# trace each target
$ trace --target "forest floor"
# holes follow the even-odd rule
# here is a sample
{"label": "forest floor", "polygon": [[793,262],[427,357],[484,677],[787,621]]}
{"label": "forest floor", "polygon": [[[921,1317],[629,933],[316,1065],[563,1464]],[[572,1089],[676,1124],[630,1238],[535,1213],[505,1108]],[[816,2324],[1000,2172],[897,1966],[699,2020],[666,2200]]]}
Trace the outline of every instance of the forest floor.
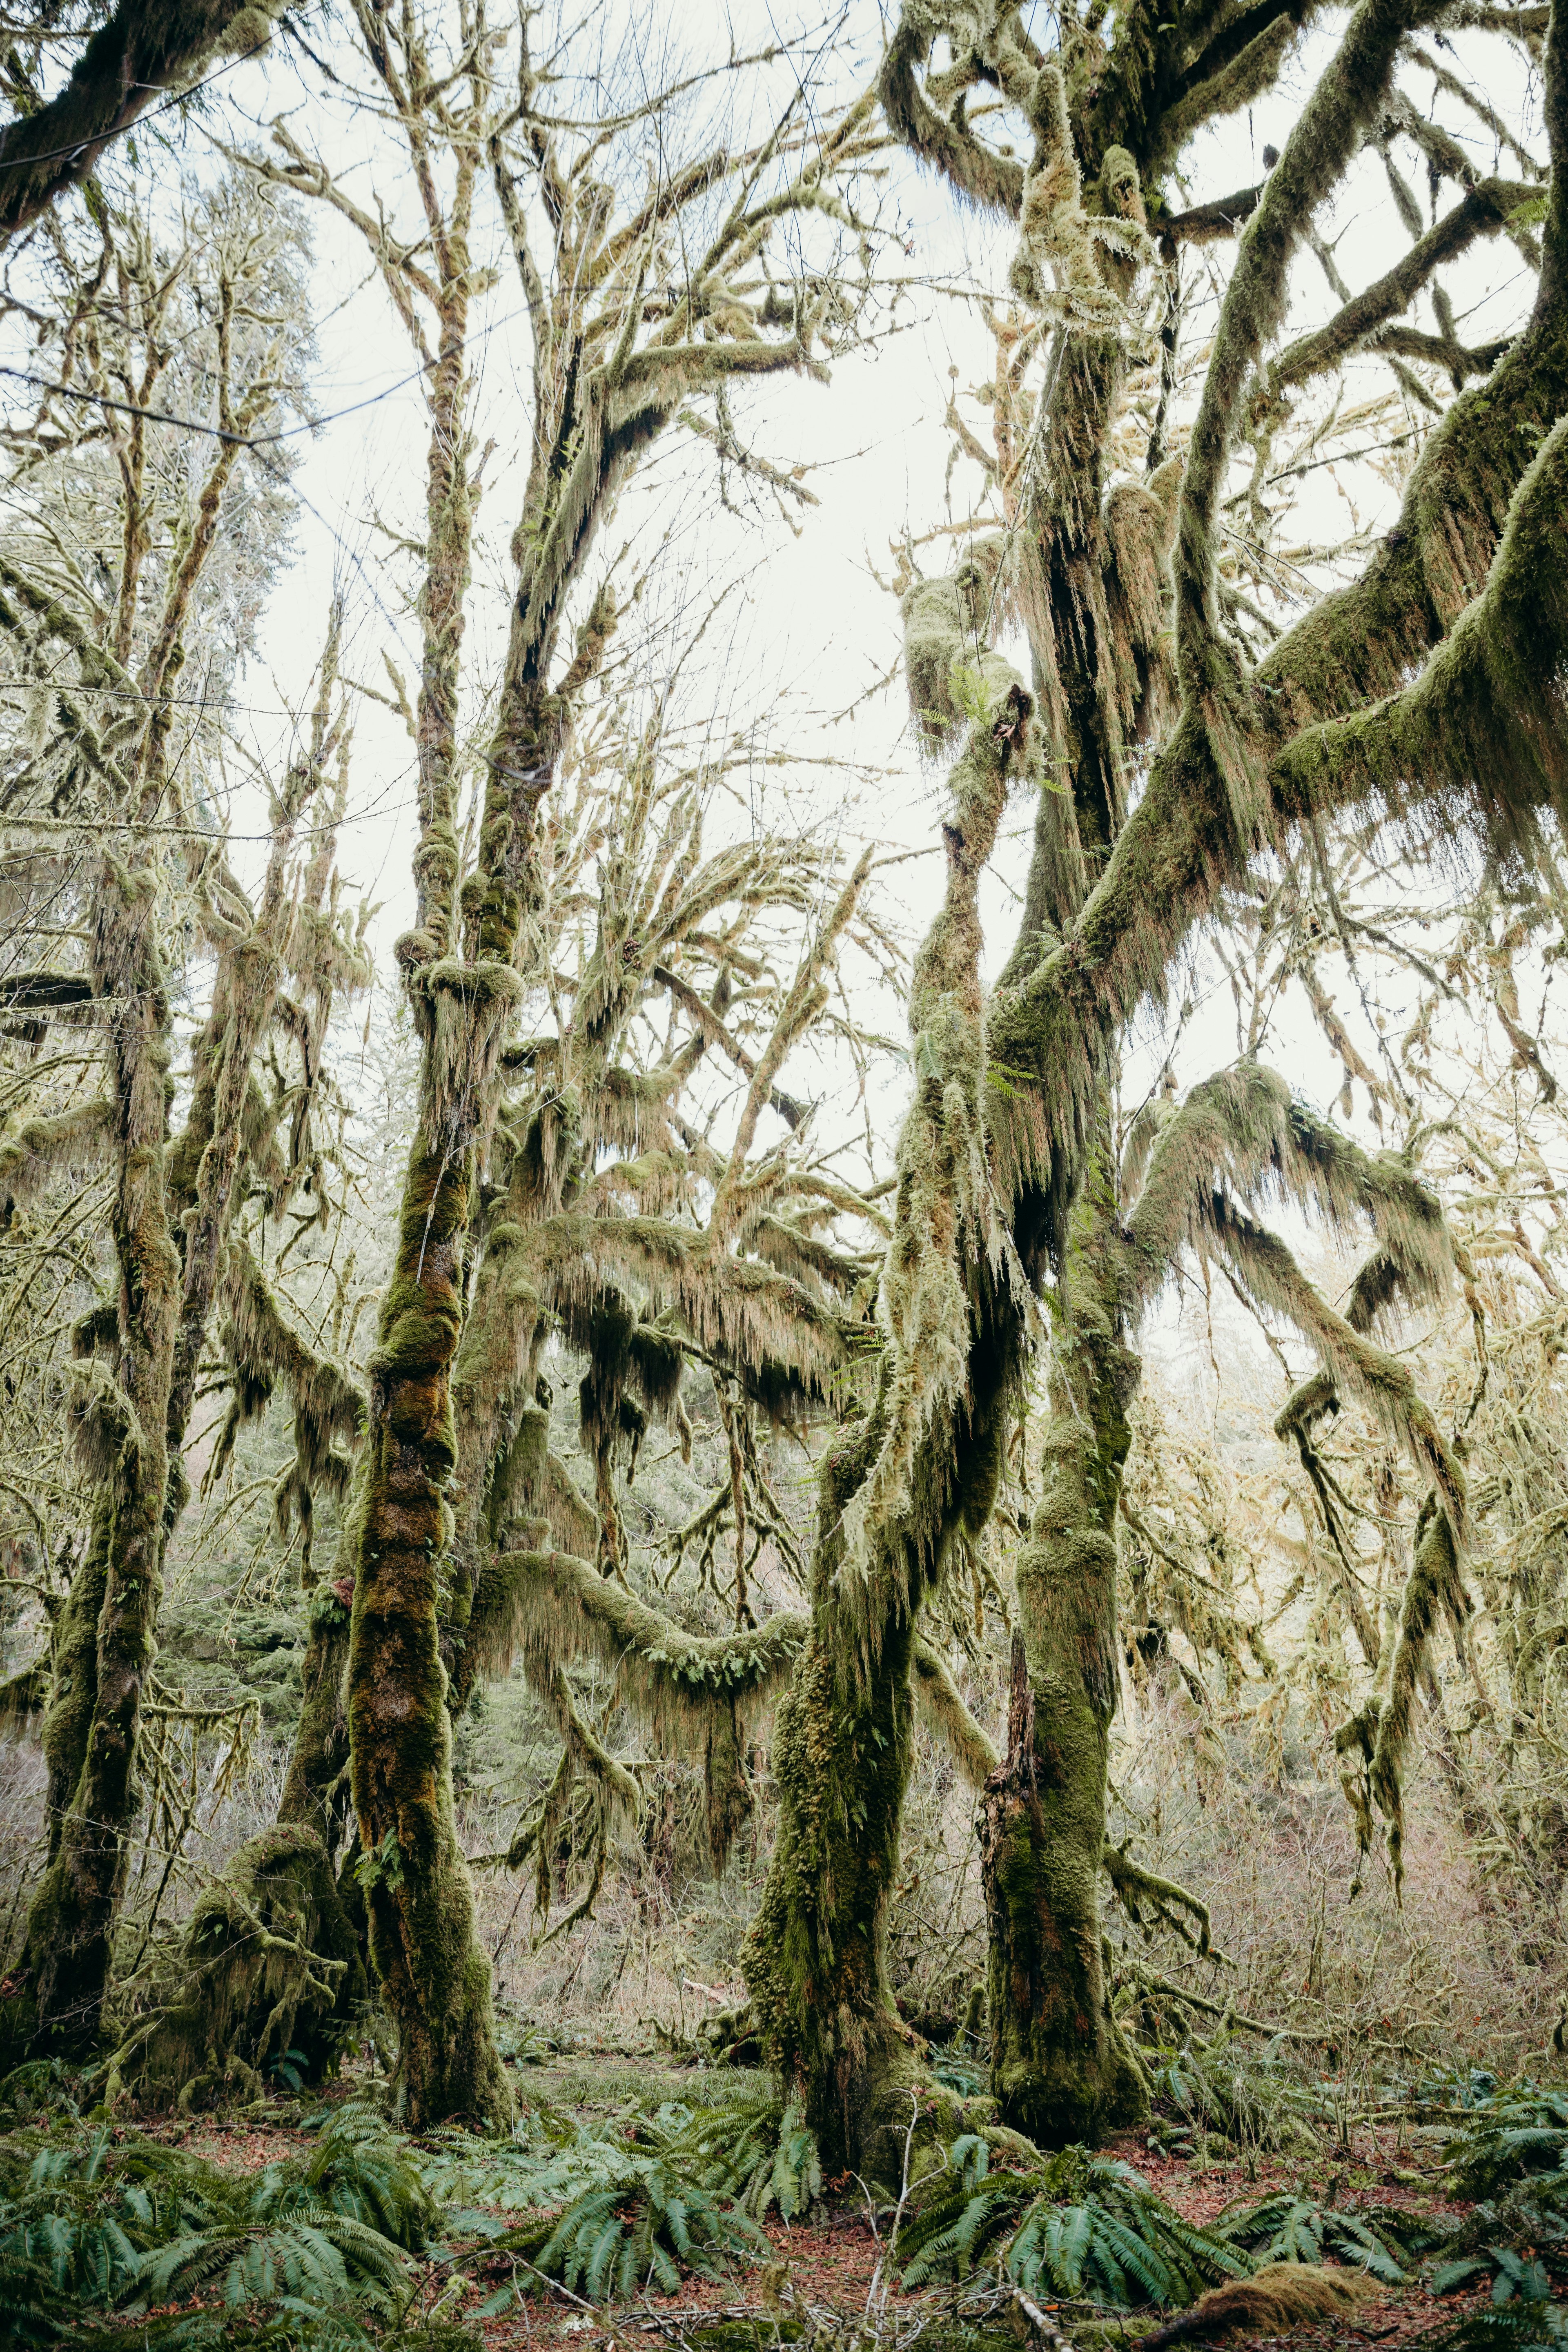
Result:
{"label": "forest floor", "polygon": [[[719,2278],[689,2277],[673,2295],[652,2291],[608,2314],[552,2290],[497,2318],[477,2315],[486,2291],[483,2260],[463,2304],[444,2306],[497,2352],[647,2350],[651,2352],[773,2352],[799,2341],[863,2352],[983,2352],[1028,2333],[991,2272],[968,2285],[904,2291],[887,2258],[888,2215],[863,2195],[845,2194],[789,2224],[770,2213],[763,2229],[777,2257],[773,2265],[738,2267]],[[1440,2152],[1451,2124],[1350,2125],[1331,2150],[1286,2158],[1196,2135],[1191,2152],[1165,2152],[1158,2135],[1123,2134],[1102,2152],[1123,2159],[1186,2220],[1200,2226],[1283,2189],[1344,2210],[1394,2207],[1460,2220],[1472,2209],[1448,2193]],[[583,2052],[515,2070],[519,2111],[542,2104],[581,2125],[602,2126],[636,2100],[691,2098],[702,2076],[652,2057]],[[1397,2347],[1449,2327],[1490,2300],[1486,2287],[1435,2297],[1417,2262],[1401,2284],[1385,2286],[1350,2320],[1294,2327],[1287,2336],[1231,2333],[1231,2352],[1272,2352],[1286,2342],[1301,2352],[1334,2346]],[[252,2111],[150,2127],[230,2170],[251,2172],[310,2146],[291,2102],[279,2101],[277,2121]],[[1122,2317],[1087,2306],[1049,2302],[1045,2313],[1070,2352],[1118,2352],[1161,2323],[1149,2310]],[[430,2299],[451,2281],[449,2269],[429,2265]],[[367,2084],[351,2078],[337,2095],[363,2095]]]}

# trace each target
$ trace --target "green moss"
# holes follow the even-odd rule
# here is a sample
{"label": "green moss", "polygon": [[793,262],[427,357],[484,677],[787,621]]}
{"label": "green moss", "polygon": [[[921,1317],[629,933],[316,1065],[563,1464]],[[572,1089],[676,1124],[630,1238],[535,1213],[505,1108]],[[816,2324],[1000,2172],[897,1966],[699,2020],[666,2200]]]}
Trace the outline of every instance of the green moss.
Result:
{"label": "green moss", "polygon": [[183,1946],[184,1985],[152,2034],[116,2064],[148,2101],[188,2107],[238,2083],[253,2087],[287,2052],[307,2081],[319,2081],[334,2070],[367,2000],[368,1988],[359,1942],[337,1889],[327,1848],[312,1828],[286,1822],[242,1845],[217,1882],[199,1896],[189,1919]]}
{"label": "green moss", "polygon": [[406,1176],[395,1277],[382,1312],[382,1347],[374,1366],[363,1522],[359,1527],[346,1691],[353,1803],[367,1859],[363,1870],[373,1956],[399,2031],[399,2097],[412,2126],[458,2113],[491,2124],[508,2116],[511,2104],[494,2046],[488,1959],[473,1940],[473,1894],[454,1823],[449,1724],[438,1619],[443,1569],[454,1519],[446,1495],[458,1454],[449,1381],[462,1317],[463,1243],[472,1191],[471,1156],[426,1149],[416,1150]]}
{"label": "green moss", "polygon": [[279,1811],[279,1824],[307,1827],[318,1835],[330,1855],[334,1854],[342,1833],[347,1794],[341,1782],[348,1757],[348,1734],[341,1691],[348,1650],[350,1612],[338,1591],[331,1585],[319,1588],[310,1619],[310,1636],[300,1668],[303,1696]]}
{"label": "green moss", "polygon": [[1146,2112],[1147,2085],[1112,2017],[1103,1962],[1098,1882],[1104,1843],[1109,1735],[1117,1698],[1116,1520],[1139,1363],[1122,1344],[1114,1181],[1106,1122],[1073,1220],[1053,1365],[1052,1413],[1042,1447],[1040,1498],[1016,1572],[1017,1604],[1005,1760],[985,1786],[981,1811],[982,1867],[989,1926],[988,2001],[993,2049],[993,2089],[1005,2121],[1047,2147],[1096,2141]]}

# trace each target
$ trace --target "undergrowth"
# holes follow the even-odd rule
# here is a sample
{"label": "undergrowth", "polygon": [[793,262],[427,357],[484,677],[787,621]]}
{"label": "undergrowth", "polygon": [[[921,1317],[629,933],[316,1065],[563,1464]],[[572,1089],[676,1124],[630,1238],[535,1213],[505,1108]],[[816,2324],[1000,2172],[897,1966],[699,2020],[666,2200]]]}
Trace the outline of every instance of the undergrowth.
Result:
{"label": "undergrowth", "polygon": [[15,2343],[40,2346],[103,2329],[112,2315],[139,2321],[138,2344],[300,2343],[318,2351],[372,2341],[366,2321],[396,2322],[409,2303],[409,2258],[426,2247],[430,2200],[400,2144],[363,2109],[330,2118],[310,2152],[239,2178],[167,2142],[106,2125],[77,2126],[63,2138],[30,2126],[0,2138],[0,2321]]}
{"label": "undergrowth", "polygon": [[941,2279],[966,2277],[983,2263],[997,2262],[1007,2277],[1026,2294],[1085,2297],[1126,2309],[1149,2301],[1167,2306],[1193,2302],[1205,2288],[1225,2278],[1246,2275],[1254,2265],[1237,2244],[1186,2222],[1125,2163],[1071,2147],[1035,2168],[991,2172],[988,2143],[977,2135],[965,2135],[951,2146],[947,2170],[918,2185],[898,2236],[907,2288]]}
{"label": "undergrowth", "polygon": [[1221,2221],[1216,2233],[1246,2251],[1259,2266],[1283,2262],[1320,2264],[1328,2257],[1365,2270],[1389,2285],[1404,2282],[1411,2257],[1442,2242],[1423,2216],[1393,2206],[1348,2210],[1323,2206],[1308,2196],[1289,2189],[1268,2197]]}

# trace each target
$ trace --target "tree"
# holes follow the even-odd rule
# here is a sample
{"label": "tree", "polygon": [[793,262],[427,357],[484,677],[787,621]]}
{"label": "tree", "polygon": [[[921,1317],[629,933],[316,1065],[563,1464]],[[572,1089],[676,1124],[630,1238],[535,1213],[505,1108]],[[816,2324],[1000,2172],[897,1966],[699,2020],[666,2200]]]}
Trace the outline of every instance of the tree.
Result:
{"label": "tree", "polygon": [[[173,252],[136,217],[105,224],[79,266],[64,245],[61,341],[132,398],[105,404],[103,425],[58,427],[47,397],[16,466],[32,525],[0,552],[0,619],[9,637],[10,690],[42,719],[7,782],[8,806],[59,845],[31,871],[41,936],[57,932],[56,906],[77,909],[83,961],[11,977],[7,1000],[37,1015],[28,1043],[73,1007],[101,1036],[101,1092],[16,1131],[8,1150],[13,1203],[72,1159],[105,1157],[110,1172],[103,1231],[111,1290],[93,1297],[74,1334],[80,1363],[70,1413],[91,1490],[91,1533],[54,1627],[42,1736],[49,1768],[48,1868],[34,1900],[6,2035],[80,2048],[97,2035],[139,1790],[137,1770],[166,1543],[188,1491],[181,1461],[207,1327],[226,1270],[230,1219],[250,1163],[265,1164],[271,1126],[253,1067],[261,1046],[297,1013],[279,994],[289,964],[326,988],[358,966],[331,908],[331,848],[306,860],[312,897],[301,921],[294,835],[342,734],[331,638],[312,730],[302,755],[273,797],[270,860],[255,906],[235,878],[195,789],[216,736],[199,695],[187,729],[176,689],[195,633],[227,609],[239,645],[284,514],[264,478],[252,500],[252,569],[220,558],[222,521],[237,522],[249,438],[294,393],[303,350],[294,222],[277,204],[231,185],[193,204]],[[170,1139],[174,1024],[169,950],[189,919],[213,955],[211,1000],[193,1040],[192,1083],[184,1130]],[[216,452],[193,479],[180,445],[146,415],[160,381],[216,411]],[[64,536],[44,492],[57,481],[73,492],[86,540]],[[92,540],[118,541],[118,576]],[[277,1168],[283,1192],[305,1171]]]}
{"label": "tree", "polygon": [[[907,1668],[912,1615],[957,1528],[989,1506],[1005,1402],[1018,1375],[1027,1289],[1071,1257],[1080,1194],[1105,1194],[1105,1095],[1118,1032],[1261,845],[1373,793],[1402,810],[1441,790],[1514,848],[1531,840],[1532,807],[1558,792],[1556,692],[1520,669],[1527,628],[1559,642],[1554,592],[1525,553],[1558,510],[1551,430],[1563,406],[1559,221],[1551,203],[1533,319],[1475,392],[1458,395],[1413,472],[1401,523],[1352,588],[1325,597],[1255,666],[1224,625],[1215,557],[1216,509],[1238,437],[1268,429],[1268,346],[1281,320],[1289,261],[1361,143],[1388,121],[1390,75],[1415,16],[1367,5],[1353,17],[1265,184],[1187,218],[1164,203],[1163,179],[1190,130],[1267,88],[1295,33],[1291,15],[1117,22],[1068,20],[1059,54],[1043,55],[1010,13],[906,16],[889,46],[881,94],[893,128],[965,195],[1019,221],[1015,290],[1058,328],[1045,388],[1016,476],[1018,604],[1029,635],[1037,693],[986,677],[988,594],[948,614],[973,633],[973,720],[955,782],[948,912],[928,946],[948,1001],[913,995],[921,1093],[900,1150],[906,1181],[881,1303],[889,1341],[881,1412],[829,1470],[827,1525],[846,1524],[859,1557],[824,1580],[784,1726],[784,1827],[751,1964],[752,1988],[780,2053],[806,2071],[814,2121],[834,2160],[857,2161],[910,2074],[879,1964],[878,1932],[901,1790]],[[1124,816],[1128,756],[1159,715],[1161,594],[1155,485],[1121,503],[1103,496],[1104,454],[1123,361],[1117,332],[1133,264],[1147,254],[1145,220],[1172,246],[1246,225],[1194,418],[1175,514],[1173,706],[1136,808]],[[1043,794],[1020,943],[985,1014],[984,1055],[996,1079],[978,1117],[979,1026],[972,871],[990,850],[1006,766],[1031,706],[1059,790]],[[1301,383],[1395,315],[1445,256],[1507,209],[1489,194],[1289,358],[1289,381]],[[1028,166],[973,129],[963,101],[982,82],[1029,126]],[[1069,1345],[1100,1392],[1113,1484],[1126,1372]],[[1094,1481],[1065,1465],[1061,1506],[1070,1520],[1090,1504]],[[856,1643],[874,1738],[847,1727]],[[1525,415],[1547,438],[1534,465],[1502,449]],[[1549,137],[1560,135],[1555,32],[1548,37]],[[851,1592],[869,1623],[839,1630]],[[1461,627],[1461,609],[1491,565],[1490,583]],[[951,67],[930,63],[938,34],[949,38]],[[951,716],[925,687],[916,705]]]}
{"label": "tree", "polygon": [[[532,917],[539,899],[539,806],[554,783],[574,705],[603,657],[615,612],[607,582],[587,604],[570,659],[559,651],[604,516],[646,450],[683,409],[742,375],[822,368],[819,347],[847,314],[837,266],[775,282],[767,259],[781,223],[817,218],[860,236],[841,190],[867,152],[868,101],[822,126],[807,125],[802,88],[767,136],[735,152],[710,140],[671,169],[687,77],[607,114],[585,89],[584,124],[555,111],[571,57],[535,61],[529,18],[519,20],[514,93],[500,91],[502,42],[481,12],[461,15],[452,71],[436,69],[425,25],[363,13],[360,35],[409,149],[425,223],[418,240],[401,250],[279,131],[289,162],[272,170],[358,218],[421,354],[434,408],[422,619],[426,656],[415,725],[421,763],[416,925],[397,948],[421,1051],[418,1131],[408,1162],[395,1262],[373,1360],[366,1465],[356,1507],[355,1581],[346,1683],[352,1774],[373,1955],[399,2030],[399,2089],[411,2121],[462,2111],[493,2119],[510,2105],[490,2034],[488,1961],[473,1941],[471,1893],[454,1830],[442,1618],[464,1623],[469,1564],[451,1556],[453,1480],[472,1509],[490,1465],[463,1465],[452,1400],[470,1283],[496,1399],[476,1392],[465,1425],[485,1433],[523,1372],[536,1315],[504,1264],[519,1228],[504,1220],[473,1265],[509,1030],[532,973]],[[469,216],[481,173],[488,174],[518,268],[534,338],[530,467],[512,551],[518,568],[509,644],[483,762],[471,853],[458,838],[458,669],[474,483],[462,417]],[[565,1173],[550,1139],[541,1208]],[[434,269],[416,257],[427,236]]]}
{"label": "tree", "polygon": [[280,8],[255,0],[124,0],[89,29],[85,47],[63,89],[47,98],[37,85],[37,56],[30,78],[16,47],[11,48],[11,90],[19,110],[0,134],[0,237],[15,235],[34,224],[64,192],[89,178],[108,144],[131,128],[164,92],[179,95],[218,58],[252,56],[268,42]]}

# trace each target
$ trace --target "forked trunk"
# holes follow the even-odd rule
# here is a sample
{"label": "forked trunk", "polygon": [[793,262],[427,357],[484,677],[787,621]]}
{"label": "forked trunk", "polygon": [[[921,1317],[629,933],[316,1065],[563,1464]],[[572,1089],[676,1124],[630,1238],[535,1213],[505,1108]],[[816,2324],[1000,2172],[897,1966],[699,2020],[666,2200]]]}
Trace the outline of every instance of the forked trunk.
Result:
{"label": "forked trunk", "polygon": [[866,1480],[883,1435],[885,1401],[868,1419],[852,1423],[821,1465],[810,1633],[775,1719],[772,1759],[780,1810],[773,1861],[744,1953],[744,1973],[767,2053],[801,2093],[826,2175],[852,2171],[897,2186],[917,2086],[923,2116],[959,2129],[956,2109],[942,2118],[941,2095],[923,2063],[923,2043],[899,2018],[888,1971],[888,1931],[912,1750],[911,1666],[921,1604],[940,1574],[953,1536],[983,1527],[996,1490],[1006,1398],[1016,1371],[1015,1327],[1008,1313],[986,1317],[969,1355],[968,1399],[940,1411],[918,1462],[907,1508],[873,1545],[864,1567],[846,1559],[844,1516]]}

